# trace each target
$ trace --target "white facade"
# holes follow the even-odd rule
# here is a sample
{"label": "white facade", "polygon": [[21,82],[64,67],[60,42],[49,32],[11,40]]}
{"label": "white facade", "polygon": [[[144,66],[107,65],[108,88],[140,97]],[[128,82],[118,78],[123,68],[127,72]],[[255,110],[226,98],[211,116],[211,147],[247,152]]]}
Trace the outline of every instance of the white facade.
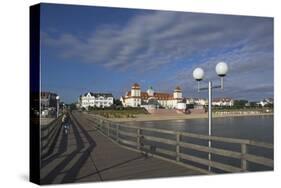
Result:
{"label": "white facade", "polygon": [[204,99],[200,98],[202,99],[198,98],[186,98],[186,104],[191,104],[203,106],[208,105],[208,100]]}
{"label": "white facade", "polygon": [[80,97],[80,107],[88,108],[89,106],[94,107],[111,107],[109,106],[113,105],[113,101],[114,99],[112,94],[106,93],[95,93],[89,92],[81,96]]}
{"label": "white facade", "polygon": [[264,99],[257,104],[260,105],[263,107],[266,105],[267,105],[273,104],[273,99],[271,98],[268,98]]}
{"label": "white facade", "polygon": [[204,106],[207,105],[208,105],[208,100],[204,99],[199,99],[195,101],[195,104]]}
{"label": "white facade", "polygon": [[182,102],[182,92],[180,88],[178,87],[177,86],[172,94],[155,92],[151,87],[145,92],[141,92],[140,86],[136,83],[131,87],[131,91],[127,92],[126,95],[120,98],[121,101],[124,107],[147,107],[152,108],[153,106],[156,108],[162,107],[170,109],[177,108],[177,103]]}
{"label": "white facade", "polygon": [[186,103],[180,102],[181,103],[177,103],[176,108],[176,109],[181,110],[185,110],[186,108]]}
{"label": "white facade", "polygon": [[230,106],[230,107],[234,105],[234,100],[230,98],[217,98],[219,99],[215,99],[212,101],[212,105],[215,106]]}

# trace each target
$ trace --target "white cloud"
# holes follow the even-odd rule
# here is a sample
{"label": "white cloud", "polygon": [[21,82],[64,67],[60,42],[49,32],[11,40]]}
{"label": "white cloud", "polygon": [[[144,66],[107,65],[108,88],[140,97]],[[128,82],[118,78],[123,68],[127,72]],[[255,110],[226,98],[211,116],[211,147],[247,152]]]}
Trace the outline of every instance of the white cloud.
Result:
{"label": "white cloud", "polygon": [[[75,57],[80,59],[86,63],[92,63],[101,64],[106,67],[123,71],[134,69],[145,71],[156,69],[160,66],[167,66],[180,60],[188,60],[198,55],[196,66],[199,64],[206,69],[207,74],[207,78],[214,79],[216,76],[213,69],[216,63],[223,60],[229,63],[230,69],[228,81],[232,89],[231,91],[226,89],[226,94],[232,95],[231,93],[241,88],[242,78],[247,80],[247,84],[259,87],[258,83],[263,82],[269,86],[273,81],[273,19],[252,17],[236,16],[209,15],[178,12],[170,12],[157,11],[147,14],[142,13],[130,19],[126,25],[104,25],[96,26],[97,29],[89,33],[88,37],[76,36],[70,33],[63,33],[59,35],[53,35],[42,30],[42,41],[45,46],[56,48],[63,58],[71,58]],[[186,92],[192,92],[189,86],[194,84],[192,80],[186,78],[191,76],[193,65],[187,65],[187,68],[179,71],[176,76],[165,78],[159,85],[167,86],[166,81],[173,79],[184,86],[188,85]]]}

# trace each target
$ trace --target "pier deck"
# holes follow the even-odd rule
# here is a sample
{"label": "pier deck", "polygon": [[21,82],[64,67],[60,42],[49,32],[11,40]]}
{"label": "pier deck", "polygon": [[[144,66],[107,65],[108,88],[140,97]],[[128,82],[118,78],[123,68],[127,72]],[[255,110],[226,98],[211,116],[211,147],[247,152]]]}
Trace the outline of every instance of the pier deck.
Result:
{"label": "pier deck", "polygon": [[118,144],[112,141],[98,131],[93,122],[89,121],[78,112],[74,112],[71,116],[71,124],[70,131],[65,135],[63,128],[58,129],[57,133],[53,133],[57,137],[56,142],[51,150],[53,152],[42,158],[41,165],[41,184],[71,183],[76,182],[116,180],[137,179],[145,178],[166,177],[194,175],[200,174],[200,173],[182,166],[156,158],[142,154],[139,152],[132,151],[122,147]]}

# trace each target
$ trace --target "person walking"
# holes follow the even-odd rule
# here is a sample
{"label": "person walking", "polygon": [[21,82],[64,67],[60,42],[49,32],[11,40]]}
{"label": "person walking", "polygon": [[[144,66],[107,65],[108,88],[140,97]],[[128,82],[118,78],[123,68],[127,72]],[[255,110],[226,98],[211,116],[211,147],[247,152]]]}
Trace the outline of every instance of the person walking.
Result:
{"label": "person walking", "polygon": [[64,129],[65,134],[67,134],[69,131],[70,127],[70,123],[69,116],[66,114],[64,114],[62,118],[62,126]]}

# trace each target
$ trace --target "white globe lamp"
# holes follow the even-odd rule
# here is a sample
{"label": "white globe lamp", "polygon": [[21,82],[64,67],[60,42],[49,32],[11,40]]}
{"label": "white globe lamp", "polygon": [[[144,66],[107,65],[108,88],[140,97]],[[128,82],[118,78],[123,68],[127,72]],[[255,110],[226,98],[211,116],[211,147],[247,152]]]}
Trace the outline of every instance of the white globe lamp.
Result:
{"label": "white globe lamp", "polygon": [[204,70],[201,68],[196,68],[193,72],[193,76],[195,80],[200,81],[203,79],[204,75]]}
{"label": "white globe lamp", "polygon": [[228,71],[228,65],[224,62],[219,62],[216,66],[216,73],[219,75],[217,76],[224,77]]}

